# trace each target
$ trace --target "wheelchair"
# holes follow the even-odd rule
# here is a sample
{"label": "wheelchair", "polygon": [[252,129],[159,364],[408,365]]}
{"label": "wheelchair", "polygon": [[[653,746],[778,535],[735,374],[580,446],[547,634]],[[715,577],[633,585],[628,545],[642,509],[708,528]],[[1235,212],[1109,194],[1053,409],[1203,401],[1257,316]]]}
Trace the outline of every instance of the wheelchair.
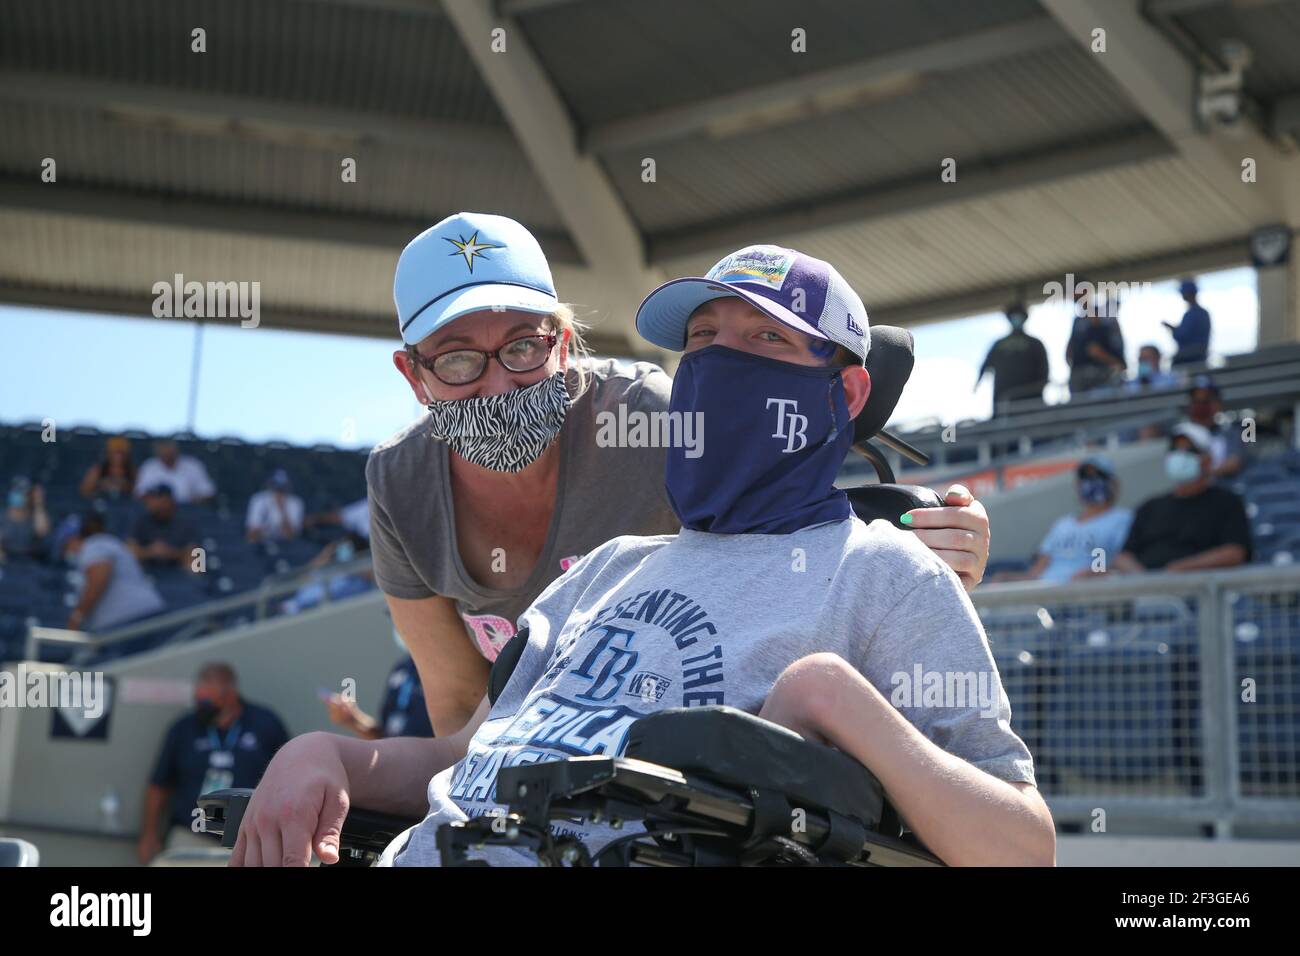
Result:
{"label": "wheelchair", "polygon": [[[520,848],[545,866],[942,866],[941,862],[904,832],[877,779],[866,768],[838,750],[806,740],[786,728],[727,706],[667,709],[640,719],[632,726],[624,757],[573,757],[501,770],[497,778],[497,797],[507,812],[441,825],[436,837],[443,866],[487,866],[472,852],[487,845]],[[370,866],[397,835],[419,821],[353,808],[342,827],[339,866]],[[232,848],[252,789],[214,791],[199,798],[207,833]],[[616,832],[631,824],[639,824],[593,853],[575,836],[556,836],[552,823],[607,823]]]}
{"label": "wheelchair", "polygon": [[[505,813],[441,825],[436,837],[443,866],[484,866],[472,851],[487,846],[516,847],[548,866],[940,866],[944,865],[905,831],[876,777],[864,766],[838,750],[805,739],[783,727],[727,706],[665,709],[633,723],[624,755],[576,757],[500,769],[496,784],[497,801]],[[913,369],[912,336],[905,330],[875,325],[867,365],[873,384],[871,397],[855,422],[855,450],[873,464],[881,483],[845,490],[856,514],[865,521],[885,519],[899,527],[898,516],[914,508],[942,506],[942,500],[932,489],[896,484],[889,463],[870,442],[874,439],[919,464],[929,463],[925,455],[883,430]],[[398,834],[420,821],[352,807],[342,827],[339,866],[371,865]],[[232,848],[252,790],[220,790],[199,797],[206,832]],[[614,831],[637,824],[593,853],[576,837],[555,833],[553,823],[607,823]],[[488,697],[494,703],[522,654],[523,643],[515,639],[502,650],[489,675]]]}

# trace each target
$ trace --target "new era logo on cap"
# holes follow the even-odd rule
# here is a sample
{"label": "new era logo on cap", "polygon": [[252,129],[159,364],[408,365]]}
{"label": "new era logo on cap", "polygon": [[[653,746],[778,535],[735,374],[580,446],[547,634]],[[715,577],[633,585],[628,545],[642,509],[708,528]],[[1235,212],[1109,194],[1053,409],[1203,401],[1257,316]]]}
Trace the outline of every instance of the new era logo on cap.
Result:
{"label": "new era logo on cap", "polygon": [[869,318],[861,299],[831,264],[788,248],[771,245],[754,245],[737,251],[721,259],[705,276],[673,280],[655,289],[642,303],[636,316],[637,329],[648,341],[679,352],[685,348],[685,328],[691,313],[706,301],[734,294],[783,324],[811,336],[841,344],[864,360],[870,348]]}

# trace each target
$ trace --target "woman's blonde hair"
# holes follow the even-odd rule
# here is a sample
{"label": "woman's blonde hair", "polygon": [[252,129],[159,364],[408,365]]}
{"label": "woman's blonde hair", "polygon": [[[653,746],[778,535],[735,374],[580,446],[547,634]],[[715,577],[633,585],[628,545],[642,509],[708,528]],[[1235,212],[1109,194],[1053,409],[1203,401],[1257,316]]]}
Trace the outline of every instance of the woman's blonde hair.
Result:
{"label": "woman's blonde hair", "polygon": [[566,303],[560,303],[557,309],[550,315],[553,325],[558,329],[566,329],[570,332],[569,341],[569,368],[576,373],[578,384],[577,392],[571,396],[575,403],[585,392],[590,384],[590,374],[589,365],[592,355],[583,335],[590,328],[577,318],[571,305]]}
{"label": "woman's blonde hair", "polygon": [[[547,316],[551,321],[553,329],[570,331],[568,347],[569,351],[569,368],[577,378],[578,387],[571,400],[575,402],[583,395],[590,385],[591,376],[589,367],[592,354],[585,341],[584,334],[590,327],[577,318],[571,305],[566,303],[560,303],[556,309]],[[418,353],[417,346],[407,343],[404,348],[412,368],[416,367],[415,357]]]}

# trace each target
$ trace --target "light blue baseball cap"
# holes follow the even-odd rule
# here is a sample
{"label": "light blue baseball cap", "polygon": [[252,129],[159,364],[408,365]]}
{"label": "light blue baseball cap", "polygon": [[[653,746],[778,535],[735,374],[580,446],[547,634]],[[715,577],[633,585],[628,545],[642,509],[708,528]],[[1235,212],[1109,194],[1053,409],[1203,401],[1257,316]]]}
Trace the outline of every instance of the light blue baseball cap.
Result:
{"label": "light blue baseball cap", "polygon": [[523,225],[504,216],[464,212],[448,217],[411,240],[399,257],[394,280],[394,296],[403,342],[413,346],[443,326],[468,313],[494,309],[546,314],[555,312],[559,304],[550,269],[537,241]]}

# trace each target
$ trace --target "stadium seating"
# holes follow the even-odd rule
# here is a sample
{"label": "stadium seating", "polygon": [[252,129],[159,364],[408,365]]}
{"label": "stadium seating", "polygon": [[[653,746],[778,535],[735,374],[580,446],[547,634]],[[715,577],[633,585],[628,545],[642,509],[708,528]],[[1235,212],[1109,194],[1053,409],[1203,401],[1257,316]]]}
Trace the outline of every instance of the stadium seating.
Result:
{"label": "stadium seating", "polygon": [[[233,438],[201,440],[192,435],[156,436],[126,430],[137,467],[152,454],[151,443],[158,438],[174,437],[182,453],[203,461],[219,491],[213,505],[179,505],[177,511],[195,521],[206,556],[208,573],[196,576],[182,569],[146,569],[171,612],[254,589],[270,577],[290,575],[308,562],[337,531],[318,530],[294,541],[253,546],[245,539],[244,524],[249,498],[261,489],[272,471],[283,467],[289,474],[308,514],[335,509],[365,496],[364,469],[366,453],[324,446],[298,447],[279,442],[252,444]],[[12,477],[22,475],[45,488],[47,509],[54,529],[68,517],[92,507],[104,515],[108,532],[125,538],[143,508],[137,500],[104,496],[87,502],[77,488],[87,469],[101,457],[108,433],[82,426],[58,431],[56,441],[44,443],[40,424],[0,426],[0,484],[6,487]],[[20,657],[29,625],[63,627],[79,586],[78,574],[63,562],[8,556],[0,566],[0,661]],[[112,650],[114,656],[157,643],[169,635],[165,634]],[[59,652],[44,655],[55,660]]]}

